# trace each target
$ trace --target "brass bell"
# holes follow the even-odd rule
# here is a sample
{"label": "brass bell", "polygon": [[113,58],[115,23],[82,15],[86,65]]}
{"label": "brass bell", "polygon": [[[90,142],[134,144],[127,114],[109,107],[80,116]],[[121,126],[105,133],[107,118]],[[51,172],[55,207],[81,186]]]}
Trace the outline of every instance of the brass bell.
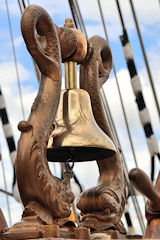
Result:
{"label": "brass bell", "polygon": [[102,159],[111,156],[115,154],[116,150],[115,146],[111,139],[103,132],[97,124],[94,118],[92,111],[90,99],[88,92],[82,89],[77,89],[77,71],[77,66],[76,62],[65,62],[65,87],[66,89],[62,91],[55,121],[55,129],[51,134],[49,140],[47,152],[47,157],[48,161],[57,162],[64,162],[70,159],[70,160],[79,162],[84,161],[88,161]]}

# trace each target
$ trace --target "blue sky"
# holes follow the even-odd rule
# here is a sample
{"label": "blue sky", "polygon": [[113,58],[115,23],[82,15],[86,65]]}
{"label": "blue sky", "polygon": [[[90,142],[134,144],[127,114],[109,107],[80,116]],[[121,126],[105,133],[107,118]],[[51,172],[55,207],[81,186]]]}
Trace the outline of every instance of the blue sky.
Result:
{"label": "blue sky", "polygon": [[[135,149],[139,167],[144,169],[149,175],[150,171],[150,158],[146,144],[144,133],[140,123],[135,98],[130,83],[130,78],[126,66],[119,37],[122,33],[122,30],[115,2],[115,0],[106,1],[101,0],[104,15],[114,61],[127,115]],[[16,76],[7,16],[6,11],[5,0],[0,0],[0,82],[5,99],[9,116],[13,130],[16,143],[19,137],[19,133],[17,129],[18,122],[22,120],[22,113],[20,103]],[[140,26],[145,47],[158,96],[160,89],[159,75],[160,77],[160,59],[159,55],[160,51],[160,7],[159,0],[133,0]],[[36,78],[31,58],[25,47],[20,30],[20,22],[21,14],[16,0],[8,0],[12,28],[21,85],[26,118],[28,117],[31,105],[36,95],[38,87],[38,82]],[[134,54],[137,69],[140,76],[145,100],[151,116],[152,124],[156,137],[160,142],[160,128],[159,121],[144,63],[130,7],[128,0],[120,0],[126,26],[132,46]],[[118,133],[127,162],[129,169],[135,167],[121,109],[113,72],[112,72],[109,79],[105,84],[104,88]],[[85,23],[88,36],[99,35],[104,37],[104,34],[98,9],[97,0],[79,0],[79,4]],[[36,4],[45,8],[58,26],[63,26],[65,19],[72,16],[68,4],[68,0],[30,0],[30,3]],[[87,188],[91,187],[95,185],[98,177],[98,170],[95,162],[76,164],[75,171],[81,182]],[[12,168],[2,128],[0,126],[0,142],[7,180],[8,190],[11,191],[12,177]],[[19,221],[22,210],[21,205],[11,198],[10,200],[12,211],[12,223]],[[8,221],[5,196],[0,193],[0,206],[3,210]],[[0,179],[0,188],[4,188],[2,176]],[[156,160],[156,168],[158,173],[159,167],[158,160]],[[137,232],[141,232],[136,222],[135,223]],[[2,174],[1,165],[0,167],[0,177]],[[144,207],[142,203],[143,212],[144,214]],[[138,201],[143,201],[140,197]]]}

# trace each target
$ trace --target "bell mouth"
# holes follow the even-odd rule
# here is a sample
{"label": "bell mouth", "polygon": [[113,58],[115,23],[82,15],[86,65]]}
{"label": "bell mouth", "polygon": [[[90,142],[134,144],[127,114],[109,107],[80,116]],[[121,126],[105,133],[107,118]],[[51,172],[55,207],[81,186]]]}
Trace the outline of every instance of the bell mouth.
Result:
{"label": "bell mouth", "polygon": [[112,157],[115,153],[115,151],[111,149],[107,149],[95,147],[71,147],[73,148],[69,147],[65,146],[66,147],[49,148],[47,150],[47,160],[50,162],[65,162],[69,159],[71,155],[71,150],[72,152],[72,160],[75,162],[80,162],[98,160],[103,159],[108,157]]}

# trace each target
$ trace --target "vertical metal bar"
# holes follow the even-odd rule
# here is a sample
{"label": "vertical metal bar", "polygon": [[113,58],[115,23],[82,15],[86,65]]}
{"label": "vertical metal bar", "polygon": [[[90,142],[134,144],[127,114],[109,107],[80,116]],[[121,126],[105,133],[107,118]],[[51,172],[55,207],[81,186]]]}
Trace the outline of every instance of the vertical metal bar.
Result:
{"label": "vertical metal bar", "polygon": [[70,62],[66,62],[64,63],[65,69],[65,88],[68,89],[73,89],[77,88],[77,63],[72,61],[68,61]]}
{"label": "vertical metal bar", "polygon": [[72,61],[69,61],[69,87],[70,89],[74,89],[77,88],[77,63]]}
{"label": "vertical metal bar", "polygon": [[64,63],[65,73],[65,89],[69,89],[69,66],[68,62],[66,62]]}

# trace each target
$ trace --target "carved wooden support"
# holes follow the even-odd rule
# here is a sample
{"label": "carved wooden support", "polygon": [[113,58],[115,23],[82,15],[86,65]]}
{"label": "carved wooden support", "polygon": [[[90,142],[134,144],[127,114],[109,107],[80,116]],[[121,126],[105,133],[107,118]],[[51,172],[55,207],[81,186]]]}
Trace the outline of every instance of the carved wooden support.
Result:
{"label": "carved wooden support", "polygon": [[138,191],[140,191],[148,200],[146,204],[146,211],[147,225],[144,237],[150,239],[150,238],[154,239],[158,239],[160,236],[160,172],[159,174],[156,183],[155,188],[153,185],[151,181],[147,175],[146,176],[145,172],[137,168],[133,169],[132,169],[129,175],[129,177],[132,183]]}
{"label": "carved wooden support", "polygon": [[73,201],[74,197],[67,182],[52,175],[49,169],[46,155],[48,139],[50,134],[53,129],[53,125],[59,102],[61,86],[61,63],[65,61],[74,61],[81,63],[80,72],[80,80],[81,88],[85,89],[90,94],[95,119],[100,128],[113,140],[109,126],[106,120],[100,96],[100,88],[107,79],[112,67],[112,56],[109,47],[104,39],[97,36],[90,39],[92,46],[88,43],[88,49],[86,40],[78,30],[74,29],[71,20],[68,18],[63,28],[59,28],[54,24],[45,10],[38,6],[30,5],[24,12],[21,23],[22,34],[28,50],[34,59],[39,68],[42,75],[38,94],[32,107],[30,115],[28,120],[20,122],[18,127],[21,132],[21,136],[18,143],[18,152],[16,162],[16,172],[19,190],[23,204],[25,208],[22,218],[22,221],[3,233],[3,239],[27,239],[28,235],[34,239],[42,237],[60,237],[81,239],[89,239],[89,230],[83,227],[87,227],[96,232],[113,231],[113,236],[126,233],[121,221],[121,217],[124,209],[125,201],[125,180],[121,158],[118,149],[116,156],[97,161],[100,173],[98,186],[83,192],[77,206],[82,211],[82,228],[75,228],[75,225],[68,220],[70,213],[70,208]]}
{"label": "carved wooden support", "polygon": [[[117,230],[121,233],[127,233],[121,221],[121,217],[123,213],[125,204],[126,194],[126,187],[125,180],[121,158],[118,148],[115,156],[109,158],[98,160],[97,163],[99,168],[100,174],[98,182],[98,186],[90,189],[83,192],[77,205],[77,207],[81,210],[82,214],[82,226],[90,227],[94,232],[100,232],[105,231],[111,228]],[[108,79],[112,66],[112,57],[110,49],[106,41],[100,37],[94,35],[89,41],[93,47],[93,51],[89,58],[81,64],[80,69],[80,86],[88,92],[91,98],[92,107],[95,120],[99,126],[113,141],[113,137],[110,128],[106,119],[101,100],[100,94],[100,90],[104,82]]]}
{"label": "carved wooden support", "polygon": [[69,183],[65,180],[62,180],[52,175],[49,169],[46,154],[49,135],[53,129],[53,124],[58,107],[61,89],[61,80],[62,76],[61,69],[61,63],[67,59],[73,60],[79,62],[83,61],[87,52],[87,43],[85,38],[75,29],[70,29],[70,19],[66,19],[65,27],[59,28],[54,24],[45,10],[39,6],[31,5],[24,11],[21,22],[21,26],[22,34],[28,50],[38,66],[42,76],[40,83],[38,94],[32,107],[28,121],[19,122],[18,129],[22,132],[18,143],[18,147],[16,163],[16,173],[21,199],[25,208],[22,217],[22,221],[7,229],[3,229],[0,234],[0,239],[35,239],[49,237],[56,237],[78,239],[89,239],[89,229],[83,228],[76,228],[74,223],[69,220],[71,205],[74,199],[74,196],[70,189]]}

